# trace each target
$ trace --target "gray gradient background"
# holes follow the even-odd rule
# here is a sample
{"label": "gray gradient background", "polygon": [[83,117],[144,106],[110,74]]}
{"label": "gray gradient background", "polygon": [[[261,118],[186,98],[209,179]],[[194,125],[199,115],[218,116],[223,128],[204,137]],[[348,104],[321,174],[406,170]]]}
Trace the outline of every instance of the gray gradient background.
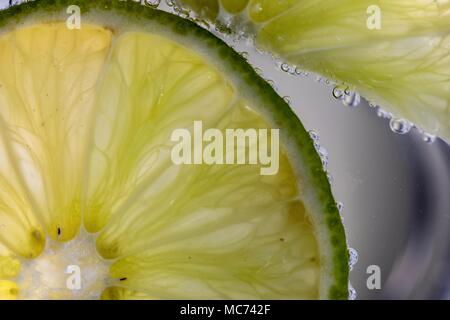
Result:
{"label": "gray gradient background", "polygon": [[[351,281],[360,299],[450,298],[450,147],[440,139],[432,144],[426,144],[415,130],[407,135],[398,135],[390,131],[388,121],[378,118],[375,111],[364,102],[354,109],[347,107],[332,97],[332,86],[317,82],[315,76],[292,76],[281,71],[269,57],[256,52],[244,43],[231,43],[238,50],[250,53],[250,62],[262,69],[265,77],[274,81],[280,96],[291,96],[293,108],[308,130],[314,130],[319,133],[321,145],[329,152],[329,171],[333,178],[332,187],[336,200],[344,203],[343,214],[349,245],[359,252],[359,260],[351,274]],[[379,265],[381,269],[382,290],[368,290],[366,286],[366,268],[371,264]],[[8,1],[0,0],[0,8],[6,7]]]}

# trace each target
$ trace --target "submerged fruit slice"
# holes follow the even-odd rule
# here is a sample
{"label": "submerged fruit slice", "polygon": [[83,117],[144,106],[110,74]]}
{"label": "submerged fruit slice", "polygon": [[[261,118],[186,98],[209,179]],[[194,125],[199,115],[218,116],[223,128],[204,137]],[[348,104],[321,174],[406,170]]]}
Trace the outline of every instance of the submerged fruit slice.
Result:
{"label": "submerged fruit slice", "polygon": [[[0,225],[5,231],[0,238],[0,298],[81,298],[93,296],[118,299],[244,299],[347,298],[348,258],[343,227],[327,179],[309,136],[285,102],[252,69],[240,56],[215,37],[191,23],[166,13],[119,1],[72,1],[37,1],[1,12],[0,61],[0,133],[1,143],[0,184],[5,204],[0,209]],[[196,160],[199,123],[203,132],[214,132],[217,139],[233,129],[246,133],[249,142],[253,133],[279,130],[280,146],[275,171],[267,175],[260,174],[268,163],[236,164],[207,163]],[[195,164],[179,164],[172,158],[178,143],[173,137],[177,129],[194,137],[188,152],[193,154]],[[77,4],[83,11],[81,29],[69,29],[65,21],[67,8]],[[74,294],[67,285],[66,273],[70,264],[72,272],[81,272],[83,284],[89,291]],[[250,143],[242,146],[231,144],[232,154],[251,155]],[[212,135],[199,143],[216,158],[220,149],[211,150]],[[274,145],[276,135],[266,138],[267,145]],[[215,143],[227,149],[229,140]],[[96,235],[90,237],[83,229]]]}
{"label": "submerged fruit slice", "polygon": [[436,134],[450,142],[450,1],[396,0],[340,0],[336,1],[298,0],[250,0],[245,8],[229,7],[229,0],[210,0],[205,5],[202,1],[186,0],[184,2],[202,15],[224,22],[229,24],[228,15],[236,15],[236,27],[241,27],[244,22],[250,23],[256,31],[256,40],[259,46],[279,56],[288,62],[321,74],[352,86],[368,99],[378,104],[398,117],[411,121],[429,133]]}

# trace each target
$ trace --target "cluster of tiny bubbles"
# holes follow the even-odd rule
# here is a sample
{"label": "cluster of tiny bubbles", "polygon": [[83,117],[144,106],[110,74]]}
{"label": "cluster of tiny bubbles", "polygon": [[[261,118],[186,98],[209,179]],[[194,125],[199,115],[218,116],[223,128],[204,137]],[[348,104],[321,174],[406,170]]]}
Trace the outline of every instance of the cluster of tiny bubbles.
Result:
{"label": "cluster of tiny bubbles", "polygon": [[348,250],[349,254],[349,268],[351,272],[358,261],[358,253],[355,249],[350,247]]}
{"label": "cluster of tiny bubbles", "polygon": [[174,8],[175,13],[179,16],[186,19],[190,18],[190,10],[186,9],[176,6]]}
{"label": "cluster of tiny bubbles", "polygon": [[[406,120],[402,119],[394,118],[392,113],[386,111],[381,108],[378,104],[373,102],[369,102],[369,106],[376,109],[377,115],[380,118],[389,120],[389,125],[391,130],[395,133],[403,135],[409,133],[415,126],[410,122]],[[416,127],[422,136],[422,140],[427,143],[431,144],[435,142],[437,137],[434,135],[426,132]]]}
{"label": "cluster of tiny bubbles", "polygon": [[[192,21],[201,27],[207,30],[211,30],[211,26],[210,23],[206,20],[198,16],[195,12],[191,12],[189,9],[185,8],[179,4],[179,3],[174,0],[166,0],[165,3],[171,9],[173,13],[181,17],[189,20]],[[162,0],[151,0],[151,2],[158,3],[158,6],[161,1]]]}
{"label": "cluster of tiny bubbles", "polygon": [[[165,2],[167,6],[171,8],[173,13],[185,19],[194,20],[190,18],[191,11],[181,6],[177,1],[173,0],[166,0]],[[150,2],[160,2],[160,0],[150,0]],[[147,0],[143,0],[145,1]]]}
{"label": "cluster of tiny bubbles", "polygon": [[292,104],[292,100],[290,96],[284,96],[283,99],[288,105],[291,105]]}
{"label": "cluster of tiny bubbles", "polygon": [[[349,257],[349,269],[351,272],[358,261],[358,251],[353,248],[349,247],[348,249]],[[348,299],[351,300],[355,300],[357,296],[357,292],[356,291],[350,282],[348,284]]]}
{"label": "cluster of tiny bubbles", "polygon": [[319,136],[318,133],[313,130],[310,130],[309,133],[310,136],[313,141],[317,141],[319,140]]}
{"label": "cluster of tiny bubbles", "polygon": [[429,144],[433,144],[436,141],[437,137],[436,135],[429,133],[418,127],[414,125],[412,126],[421,134],[422,138],[423,141]]}
{"label": "cluster of tiny bubbles", "polygon": [[201,19],[196,17],[192,19],[193,22],[207,30],[210,30],[211,27],[208,21],[204,19]]}
{"label": "cluster of tiny bubbles", "polygon": [[404,119],[392,118],[389,124],[391,129],[394,133],[403,134],[401,135],[406,134],[411,131],[412,127],[413,127],[411,123]]}
{"label": "cluster of tiny bubbles", "polygon": [[[320,138],[318,134],[318,133],[313,130],[310,130],[309,133],[310,136],[313,141],[314,146],[319,156],[320,156],[323,167],[326,170],[328,166],[329,162],[329,156],[328,152],[325,148],[320,145]],[[329,179],[331,183],[332,179],[331,175],[327,172],[327,176]]]}
{"label": "cluster of tiny bubbles", "polygon": [[[220,34],[222,38],[227,36],[231,40],[235,42],[242,40],[242,39],[250,41],[253,45],[253,33],[248,31],[248,26],[244,24],[240,26],[240,20],[234,15],[229,13],[221,7],[215,20],[214,25],[214,31]],[[200,17],[203,16],[200,12]],[[194,12],[193,15],[197,15]]]}
{"label": "cluster of tiny bubbles", "polygon": [[330,172],[326,171],[326,175],[328,180],[330,184],[333,184],[334,180],[334,179]]}
{"label": "cluster of tiny bubbles", "polygon": [[276,63],[279,69],[282,71],[291,75],[299,76],[302,75],[308,75],[308,73],[303,71],[297,66],[289,65],[288,63],[280,61],[276,61]]}
{"label": "cluster of tiny bubbles", "polygon": [[325,78],[321,76],[317,76],[316,79],[316,81],[323,84],[328,85],[332,84],[332,82],[327,78]]}
{"label": "cluster of tiny bubbles", "polygon": [[351,107],[356,107],[360,104],[361,100],[361,97],[357,91],[351,90],[349,86],[342,84],[340,85],[335,86],[332,92],[333,97],[339,100],[341,100],[344,105]]}
{"label": "cluster of tiny bubbles", "polygon": [[322,161],[322,164],[325,169],[328,167],[328,153],[326,149],[321,146],[318,146],[317,149],[317,151]]}
{"label": "cluster of tiny bubbles", "polygon": [[349,281],[348,288],[348,299],[351,300],[356,300],[357,296],[357,292],[356,291],[353,287],[351,283]]}
{"label": "cluster of tiny bubbles", "polygon": [[377,112],[377,116],[384,119],[392,119],[393,116],[392,113],[386,111],[380,108],[378,108]]}

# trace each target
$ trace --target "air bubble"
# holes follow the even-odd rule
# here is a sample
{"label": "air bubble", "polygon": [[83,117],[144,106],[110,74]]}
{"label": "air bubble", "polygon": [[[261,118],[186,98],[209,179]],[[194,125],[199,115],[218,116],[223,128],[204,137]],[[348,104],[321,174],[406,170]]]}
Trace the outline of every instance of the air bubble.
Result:
{"label": "air bubble", "polygon": [[203,19],[195,18],[192,20],[198,25],[202,27],[207,30],[209,30],[211,27],[209,23],[207,23],[209,22]]}
{"label": "air bubble", "polygon": [[431,134],[425,133],[423,135],[423,141],[430,144],[434,143],[436,140],[436,136]]}
{"label": "air bubble", "polygon": [[289,72],[290,68],[288,64],[286,63],[282,63],[281,66],[281,70],[285,72]]}
{"label": "air bubble", "polygon": [[354,266],[355,266],[358,261],[358,253],[355,249],[351,248],[348,249],[349,255],[349,267],[350,271],[352,271]]}
{"label": "air bubble", "polygon": [[344,96],[345,92],[345,88],[344,88],[341,86],[336,86],[333,90],[333,92],[332,93],[334,98],[339,99],[340,99]]}
{"label": "air bubble", "polygon": [[377,111],[377,116],[384,119],[392,119],[392,114],[380,108]]}
{"label": "air bubble", "polygon": [[337,202],[336,205],[339,212],[341,214],[343,213],[344,205],[342,202]]}
{"label": "air bubble", "polygon": [[[320,140],[319,135],[316,131],[312,130],[308,131],[308,132],[313,142],[314,147],[316,151],[319,156],[322,163],[322,167],[326,170],[328,166],[328,161],[329,161],[327,148],[326,149],[320,145],[319,140]],[[331,175],[327,172],[328,181],[332,181]]]}
{"label": "air bubble", "polygon": [[295,67],[294,73],[297,75],[301,75],[303,73],[301,69],[297,67]]}
{"label": "air bubble", "polygon": [[361,100],[361,98],[359,94],[357,92],[353,91],[346,91],[344,92],[345,94],[342,100],[344,104],[345,105],[351,107],[356,107],[360,104]]}
{"label": "air bubble", "polygon": [[302,72],[298,67],[289,65],[288,63],[282,62],[277,62],[278,66],[281,70],[282,71],[287,73],[291,75],[301,75],[302,73]]}
{"label": "air bubble", "polygon": [[8,5],[9,7],[21,4],[21,3],[26,1],[23,0],[11,0],[13,1],[9,1]]}
{"label": "air bubble", "polygon": [[157,8],[160,4],[161,0],[144,0],[142,3],[143,5],[148,6],[153,8]]}
{"label": "air bubble", "polygon": [[289,105],[291,105],[292,101],[291,97],[287,96],[283,97],[283,100]]}
{"label": "air bubble", "polygon": [[244,51],[245,52],[241,52],[240,55],[246,60],[248,60],[249,56],[249,53]]}
{"label": "air bubble", "polygon": [[270,79],[266,79],[266,81],[276,92],[278,89],[274,81]]}
{"label": "air bubble", "polygon": [[255,69],[254,67],[254,71],[260,76],[264,75],[263,74],[263,72],[260,68],[256,67]]}
{"label": "air bubble", "polygon": [[351,300],[356,300],[357,296],[357,292],[356,291],[351,284],[350,282],[348,285],[348,299]]}
{"label": "air bubble", "polygon": [[[314,148],[315,148],[321,160],[323,168],[326,170],[328,166],[329,162],[329,156],[328,152],[325,148],[320,145],[319,141],[320,139],[318,133],[313,130],[310,130],[309,133],[310,136],[313,141]],[[330,183],[332,179],[330,175],[329,179]]]}
{"label": "air bubble", "polygon": [[313,141],[317,141],[319,140],[319,136],[317,132],[313,130],[311,130],[310,129],[309,134]]}
{"label": "air bubble", "polygon": [[[359,105],[361,101],[361,99],[360,95],[356,92],[351,90],[348,86],[344,85],[337,85],[339,86],[335,86],[332,92],[333,97],[339,100],[341,100],[344,105],[351,107],[355,107]],[[329,84],[329,79],[328,82]]]}
{"label": "air bubble", "polygon": [[190,13],[192,13],[188,10],[177,6],[173,6],[174,10],[175,14],[176,14],[181,17],[186,19],[190,18]]}
{"label": "air bubble", "polygon": [[330,172],[327,171],[326,174],[328,180],[331,185],[334,181],[334,179]]}
{"label": "air bubble", "polygon": [[327,150],[319,145],[317,145],[316,149],[322,161],[322,164],[325,169],[328,165],[328,154]]}
{"label": "air bubble", "polygon": [[412,125],[407,121],[403,119],[398,119],[394,118],[390,120],[390,127],[392,131],[398,134],[406,134],[411,131]]}

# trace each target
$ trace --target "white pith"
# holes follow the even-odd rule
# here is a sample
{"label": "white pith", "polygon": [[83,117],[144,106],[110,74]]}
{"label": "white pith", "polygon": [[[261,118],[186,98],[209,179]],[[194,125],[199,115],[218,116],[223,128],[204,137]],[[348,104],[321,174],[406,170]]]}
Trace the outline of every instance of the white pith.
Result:
{"label": "white pith", "polygon": [[[104,288],[106,288],[108,283],[110,262],[101,258],[98,254],[95,247],[95,240],[94,236],[83,231],[82,230],[75,239],[66,243],[55,241],[47,238],[46,247],[41,255],[35,259],[25,260],[21,260],[21,271],[17,283],[19,287],[19,298],[24,299],[40,300],[55,299],[98,299]],[[79,282],[81,288],[78,287],[77,276],[80,276]]]}

